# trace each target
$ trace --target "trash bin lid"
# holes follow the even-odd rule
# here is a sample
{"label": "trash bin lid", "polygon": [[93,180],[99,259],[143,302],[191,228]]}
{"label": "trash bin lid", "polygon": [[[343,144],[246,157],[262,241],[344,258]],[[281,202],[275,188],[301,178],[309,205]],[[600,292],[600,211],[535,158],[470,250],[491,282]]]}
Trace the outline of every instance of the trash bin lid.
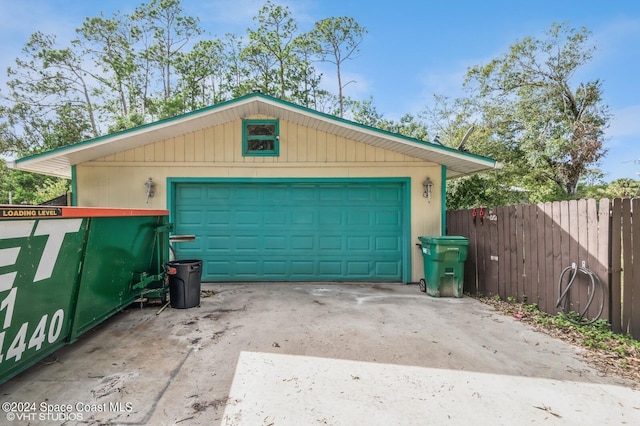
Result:
{"label": "trash bin lid", "polygon": [[469,244],[469,240],[465,237],[461,236],[445,236],[430,236],[426,237],[421,235],[419,238],[422,244],[437,245],[465,246]]}

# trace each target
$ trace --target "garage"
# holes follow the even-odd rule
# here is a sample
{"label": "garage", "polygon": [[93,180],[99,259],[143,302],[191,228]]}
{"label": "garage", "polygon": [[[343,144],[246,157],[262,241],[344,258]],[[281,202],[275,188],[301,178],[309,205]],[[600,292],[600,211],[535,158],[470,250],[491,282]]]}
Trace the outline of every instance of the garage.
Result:
{"label": "garage", "polygon": [[422,254],[415,246],[421,236],[445,235],[446,180],[500,167],[496,160],[357,123],[256,92],[195,111],[16,160],[15,169],[72,179],[71,204],[75,206],[168,209],[174,235],[195,234],[195,242],[175,242],[176,259],[203,259],[203,280],[213,282],[318,281],[341,282],[418,282],[424,275]]}
{"label": "garage", "polygon": [[194,234],[196,241],[176,244],[176,256],[180,258],[197,257],[203,259],[203,281],[370,281],[399,282],[406,280],[409,257],[405,250],[410,233],[405,205],[408,181],[390,179],[266,180],[220,180],[201,182],[172,182],[174,190],[173,220],[176,234]]}

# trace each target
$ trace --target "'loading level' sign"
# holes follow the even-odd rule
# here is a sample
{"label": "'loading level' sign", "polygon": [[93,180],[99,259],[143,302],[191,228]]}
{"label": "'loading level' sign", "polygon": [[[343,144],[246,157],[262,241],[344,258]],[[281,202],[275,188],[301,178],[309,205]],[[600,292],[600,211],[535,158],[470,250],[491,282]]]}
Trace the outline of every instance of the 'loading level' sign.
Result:
{"label": "'loading level' sign", "polygon": [[45,208],[39,207],[35,208],[25,207],[0,207],[0,219],[32,218],[36,218],[57,217],[62,216],[62,208]]}

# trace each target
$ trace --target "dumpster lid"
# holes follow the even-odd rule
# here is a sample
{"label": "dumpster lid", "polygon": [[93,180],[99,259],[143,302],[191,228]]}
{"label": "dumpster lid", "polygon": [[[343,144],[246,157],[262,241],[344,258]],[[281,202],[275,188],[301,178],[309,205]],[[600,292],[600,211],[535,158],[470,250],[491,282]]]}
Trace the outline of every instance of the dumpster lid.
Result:
{"label": "dumpster lid", "polygon": [[420,243],[433,245],[437,244],[442,245],[468,245],[469,243],[468,238],[461,236],[452,236],[446,235],[448,236],[419,236]]}

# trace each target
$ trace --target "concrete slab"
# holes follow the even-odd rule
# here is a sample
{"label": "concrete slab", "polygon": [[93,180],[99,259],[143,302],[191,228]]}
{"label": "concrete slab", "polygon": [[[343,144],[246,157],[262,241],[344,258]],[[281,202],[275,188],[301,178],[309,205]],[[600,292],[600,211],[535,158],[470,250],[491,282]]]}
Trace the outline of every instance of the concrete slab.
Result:
{"label": "concrete slab", "polygon": [[[168,309],[156,316],[159,307],[132,307],[120,313],[74,343],[0,387],[0,402],[33,403],[34,411],[0,413],[15,424],[144,424],[155,425],[270,424],[272,416],[277,424],[303,424],[311,415],[322,424],[354,424],[354,420],[385,423],[411,424],[412,419],[444,419],[455,422],[470,418],[479,425],[485,422],[474,413],[496,413],[489,423],[498,424],[520,410],[519,422],[545,421],[553,424],[592,423],[593,413],[601,409],[600,424],[640,424],[640,402],[640,395],[628,382],[616,377],[603,377],[581,359],[580,350],[543,334],[470,298],[432,298],[418,291],[417,285],[387,284],[291,284],[204,284],[200,308]],[[60,411],[69,404],[72,409],[65,414]],[[255,423],[262,411],[266,417]]]}
{"label": "concrete slab", "polygon": [[640,420],[640,404],[637,393],[623,387],[609,385],[451,370],[265,353],[241,352],[223,419],[223,425],[307,425],[324,424],[349,426],[366,421],[366,425],[469,425],[473,424],[494,425],[510,425],[526,423],[538,423],[562,425],[604,424],[608,425],[637,424]]}

